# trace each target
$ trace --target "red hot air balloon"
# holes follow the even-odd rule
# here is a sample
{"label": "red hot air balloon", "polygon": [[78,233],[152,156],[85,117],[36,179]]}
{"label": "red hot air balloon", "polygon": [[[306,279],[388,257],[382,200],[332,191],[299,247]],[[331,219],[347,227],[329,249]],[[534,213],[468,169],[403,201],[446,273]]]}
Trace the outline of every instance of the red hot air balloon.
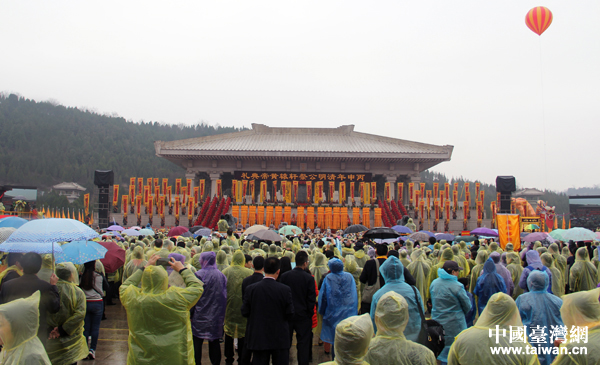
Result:
{"label": "red hot air balloon", "polygon": [[539,6],[532,9],[527,13],[525,20],[527,27],[537,34],[541,36],[542,33],[549,27],[553,20],[553,16],[551,12],[548,8]]}

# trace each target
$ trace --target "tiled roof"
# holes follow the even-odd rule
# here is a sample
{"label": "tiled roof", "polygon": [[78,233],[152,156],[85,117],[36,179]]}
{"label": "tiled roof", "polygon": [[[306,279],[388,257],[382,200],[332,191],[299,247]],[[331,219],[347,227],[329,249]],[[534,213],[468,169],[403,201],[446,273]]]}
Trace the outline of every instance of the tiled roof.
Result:
{"label": "tiled roof", "polygon": [[173,150],[182,151],[237,151],[260,152],[314,152],[401,154],[447,154],[452,152],[452,146],[439,146],[356,132],[353,125],[343,126],[336,128],[274,128],[254,123],[252,130],[227,134],[204,137],[168,142],[156,142],[157,148],[157,153]]}
{"label": "tiled roof", "polygon": [[537,196],[542,195],[545,193],[542,191],[538,190],[534,188],[527,188],[523,189],[514,193],[515,196]]}
{"label": "tiled roof", "polygon": [[53,189],[64,190],[77,190],[84,191],[87,189],[82,186],[76,183],[72,182],[63,182],[61,183],[53,186]]}

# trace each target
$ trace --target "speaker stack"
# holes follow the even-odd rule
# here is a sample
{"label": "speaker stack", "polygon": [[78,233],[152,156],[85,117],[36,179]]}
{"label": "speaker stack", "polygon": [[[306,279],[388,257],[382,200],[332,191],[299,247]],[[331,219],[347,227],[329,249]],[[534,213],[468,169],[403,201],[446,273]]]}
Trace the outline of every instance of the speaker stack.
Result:
{"label": "speaker stack", "polygon": [[511,196],[512,192],[516,191],[516,182],[514,176],[497,176],[496,181],[496,191],[500,193],[500,202],[499,213],[511,214]]}
{"label": "speaker stack", "polygon": [[114,174],[112,170],[96,170],[94,177],[94,183],[98,188],[98,227],[102,229],[103,228],[109,228],[109,212],[111,208],[111,202],[109,198],[110,192],[110,188],[114,183]]}

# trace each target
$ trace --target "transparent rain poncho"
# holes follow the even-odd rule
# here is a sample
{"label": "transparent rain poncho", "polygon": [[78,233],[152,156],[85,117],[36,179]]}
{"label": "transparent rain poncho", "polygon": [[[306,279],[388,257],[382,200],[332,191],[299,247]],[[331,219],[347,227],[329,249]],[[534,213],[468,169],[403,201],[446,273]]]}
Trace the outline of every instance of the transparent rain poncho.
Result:
{"label": "transparent rain poncho", "polygon": [[506,256],[508,265],[507,265],[506,269],[510,272],[514,287],[513,293],[512,294],[512,298],[515,299],[523,293],[523,289],[519,285],[519,281],[522,274],[523,268],[521,265],[520,256],[515,252],[507,252]]}
{"label": "transparent rain poncho", "polygon": [[[170,264],[169,266],[165,267],[168,274],[168,282],[169,286],[176,286],[185,289],[186,285],[181,274],[171,268]],[[185,266],[185,256],[177,253],[172,253],[168,255],[169,262],[172,258],[181,263]]]}
{"label": "transparent rain poncho", "polygon": [[371,341],[365,361],[372,365],[381,365],[390,364],[405,365],[420,364],[437,365],[436,359],[432,351],[420,344],[406,339],[404,332],[409,319],[409,305],[403,296],[393,291],[386,293],[379,299],[375,313],[375,320],[378,330],[377,334]]}
{"label": "transparent rain poncho", "polygon": [[19,299],[0,305],[0,338],[3,343],[3,348],[0,354],[0,363],[4,365],[39,364],[52,365],[42,344],[37,335],[39,324],[39,310],[40,292],[37,291],[28,298]]}
{"label": "transparent rain poncho", "polygon": [[[564,325],[560,313],[560,309],[562,305],[562,300],[553,294],[547,293],[547,287],[549,283],[548,275],[544,272],[536,270],[531,273],[527,279],[528,283],[529,292],[523,294],[516,299],[516,304],[518,308],[522,322],[526,327],[531,344],[536,347],[545,347],[550,348],[554,347],[553,343],[549,340],[542,343],[535,343],[534,333],[537,328],[546,327],[549,331],[554,327]],[[555,356],[551,354],[541,354],[537,356],[541,365],[551,364]]]}
{"label": "transparent rain poncho", "polygon": [[358,303],[361,303],[361,297],[363,284],[359,280],[362,270],[363,269],[359,268],[355,258],[353,255],[346,255],[344,263],[344,271],[349,273],[353,276],[356,286],[358,298]]}
{"label": "transparent rain poncho", "polygon": [[317,287],[319,286],[324,275],[328,273],[329,269],[327,265],[327,259],[325,255],[319,252],[315,254],[314,265],[310,269],[312,275],[314,276]]}
{"label": "transparent rain poncho", "polygon": [[53,261],[52,254],[46,254],[42,256],[42,266],[38,273],[37,274],[38,278],[47,282],[51,281],[50,280],[50,276],[52,275],[53,271]]}
{"label": "transparent rain poncho", "polygon": [[408,258],[408,251],[404,249],[402,250],[400,250],[399,255],[400,256],[399,258],[404,267],[408,267],[409,266],[411,262]]}
{"label": "transparent rain poncho", "polygon": [[[511,326],[523,326],[516,304],[511,297],[503,293],[496,293],[490,299],[485,309],[474,326],[460,333],[456,338],[450,349],[448,360],[448,365],[469,364],[530,365],[539,364],[537,357],[534,353],[528,354],[526,347],[532,349],[528,343],[522,342],[510,341],[510,334]],[[502,355],[492,354],[491,347],[518,347],[522,349],[516,353],[510,352]]]}
{"label": "transparent rain poncho", "polygon": [[[556,358],[553,364],[563,365],[568,364],[600,364],[600,303],[598,299],[600,295],[600,289],[593,289],[595,290],[583,291],[563,296],[563,302],[560,313],[565,326],[567,326],[569,332],[564,343],[559,347],[566,347],[570,355],[559,354]],[[576,336],[582,332],[578,330],[571,332],[571,328],[587,328],[587,343]],[[588,351],[584,354],[573,354],[573,347],[586,347]]]}
{"label": "transparent rain poncho", "polygon": [[455,245],[451,247],[454,254],[454,260],[459,266],[464,268],[459,272],[459,276],[460,278],[464,277],[468,277],[470,273],[470,268],[465,257],[463,252],[460,250],[460,246],[456,245]]}
{"label": "transparent rain poncho", "polygon": [[445,335],[445,347],[437,359],[443,362],[446,361],[449,349],[453,342],[455,337],[462,331],[467,328],[465,315],[471,310],[471,302],[463,285],[458,282],[458,278],[454,275],[448,274],[445,270],[440,268],[438,271],[439,278],[432,283],[430,289],[432,304],[432,313],[431,318],[439,322],[444,327]]}
{"label": "transparent rain poncho", "polygon": [[268,257],[276,257],[276,258],[280,256],[277,251],[277,247],[273,242],[268,248]]}
{"label": "transparent rain poncho", "polygon": [[338,323],[347,318],[356,315],[358,311],[358,297],[356,292],[354,279],[352,275],[343,271],[343,264],[341,260],[334,258],[329,261],[328,265],[331,271],[324,279],[322,286],[319,292],[318,303],[318,312],[323,316],[322,321],[321,340],[328,343],[333,343],[335,336],[335,329]]}
{"label": "transparent rain poncho", "polygon": [[60,301],[60,308],[58,312],[53,314],[48,314],[47,323],[53,329],[57,327],[62,330],[59,338],[48,340],[46,347],[48,356],[53,365],[70,365],[86,357],[88,353],[87,341],[83,334],[84,330],[84,321],[86,313],[86,298],[84,293],[78,286],[78,274],[74,265],[70,262],[57,264],[55,272],[59,280],[56,285],[59,293]]}
{"label": "transparent rain poncho", "polygon": [[569,271],[569,285],[571,292],[585,291],[596,288],[598,283],[597,278],[597,271],[593,264],[589,260],[588,252],[586,247],[581,247],[576,251],[575,260]]}
{"label": "transparent rain poncho", "polygon": [[201,254],[199,259],[202,269],[196,272],[195,276],[204,283],[204,293],[192,310],[191,316],[192,332],[195,337],[210,340],[220,339],[223,335],[223,328],[227,298],[227,280],[224,274],[217,269],[215,261],[216,256],[214,252],[207,252]]}
{"label": "transparent rain poncho", "polygon": [[222,272],[227,268],[229,267],[229,265],[226,252],[220,249],[216,255],[216,264],[218,269]]}
{"label": "transparent rain poncho", "polygon": [[[195,364],[190,317],[190,310],[196,303],[203,292],[203,285],[190,270],[184,270],[181,274],[186,284],[186,288],[168,287],[168,274],[162,266],[149,266],[142,270],[138,270],[123,283],[120,288],[120,294],[121,302],[126,310],[129,330],[127,364]],[[141,280],[141,289],[137,286]]]}
{"label": "transparent rain poncho", "polygon": [[562,275],[563,283],[568,283],[567,262],[566,258],[561,255],[558,245],[555,242],[548,247],[548,252],[553,256],[555,266],[559,269]]}
{"label": "transparent rain poncho", "polygon": [[489,254],[486,250],[479,250],[476,257],[475,261],[476,265],[472,268],[471,272],[469,288],[469,292],[473,293],[478,279],[483,269],[483,267],[488,258]]}
{"label": "transparent rain poncho", "polygon": [[426,304],[429,298],[429,294],[428,279],[430,272],[431,268],[431,264],[425,259],[425,254],[421,248],[415,249],[411,255],[412,262],[407,268],[410,273],[415,279],[417,288],[421,296],[422,302],[424,304]]}
{"label": "transparent rain poncho", "polygon": [[131,258],[129,262],[125,266],[123,272],[123,279],[124,281],[133,274],[136,270],[141,268],[145,266],[148,262],[144,259],[144,255],[142,247],[136,246],[131,254]]}
{"label": "transparent rain poncho", "polygon": [[339,322],[335,330],[335,348],[334,346],[335,357],[334,361],[322,363],[321,365],[370,365],[362,360],[367,353],[371,339],[373,335],[373,329],[371,321],[367,313],[360,316],[352,316]]}
{"label": "transparent rain poncho", "polygon": [[555,267],[554,261],[550,253],[545,253],[540,256],[542,262],[551,272],[554,279],[552,282],[552,293],[556,296],[560,298],[565,294],[565,285],[562,278],[562,274],[559,269]]}
{"label": "transparent rain poncho", "polygon": [[491,257],[485,263],[483,269],[483,274],[478,279],[473,294],[477,296],[478,300],[478,313],[481,314],[493,294],[500,292],[506,293],[507,289],[503,278],[497,273],[495,264]]}
{"label": "transparent rain poncho", "polygon": [[245,257],[242,251],[238,250],[233,254],[232,265],[225,269],[223,273],[227,279],[227,301],[224,326],[225,333],[232,338],[241,338],[245,337],[247,319],[241,315],[241,309],[243,300],[242,295],[242,283],[245,278],[253,274],[253,270],[244,267],[245,263]]}
{"label": "transparent rain poncho", "polygon": [[377,304],[382,295],[391,291],[395,292],[403,296],[409,305],[410,317],[405,330],[405,335],[409,340],[416,341],[418,336],[421,325],[421,319],[419,310],[419,306],[423,307],[423,303],[419,292],[417,288],[417,296],[415,296],[415,292],[412,287],[405,282],[404,275],[404,268],[401,262],[394,256],[390,256],[380,267],[380,272],[385,281],[385,285],[382,287],[373,295],[370,314],[374,324],[374,329],[377,333],[377,328],[375,325],[375,315]]}

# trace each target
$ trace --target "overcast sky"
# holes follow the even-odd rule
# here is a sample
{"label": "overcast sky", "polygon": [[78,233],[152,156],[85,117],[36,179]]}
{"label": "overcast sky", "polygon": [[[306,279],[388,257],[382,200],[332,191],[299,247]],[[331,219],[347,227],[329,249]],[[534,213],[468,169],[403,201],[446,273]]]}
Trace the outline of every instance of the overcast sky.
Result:
{"label": "overcast sky", "polygon": [[[555,190],[599,184],[598,147],[600,112],[600,1],[455,1],[279,0],[267,1],[43,1],[2,1],[0,2],[0,91],[12,92],[40,101],[53,99],[66,106],[88,107],[102,113],[117,113],[126,119],[191,124],[202,121],[225,126],[250,127],[252,122],[282,127],[334,127],[353,123],[357,131],[434,144],[455,146],[452,161],[437,166],[433,170],[493,183],[497,175],[514,175],[520,186]],[[530,8],[541,5],[553,11],[554,22],[540,38],[526,27],[524,17]]]}

